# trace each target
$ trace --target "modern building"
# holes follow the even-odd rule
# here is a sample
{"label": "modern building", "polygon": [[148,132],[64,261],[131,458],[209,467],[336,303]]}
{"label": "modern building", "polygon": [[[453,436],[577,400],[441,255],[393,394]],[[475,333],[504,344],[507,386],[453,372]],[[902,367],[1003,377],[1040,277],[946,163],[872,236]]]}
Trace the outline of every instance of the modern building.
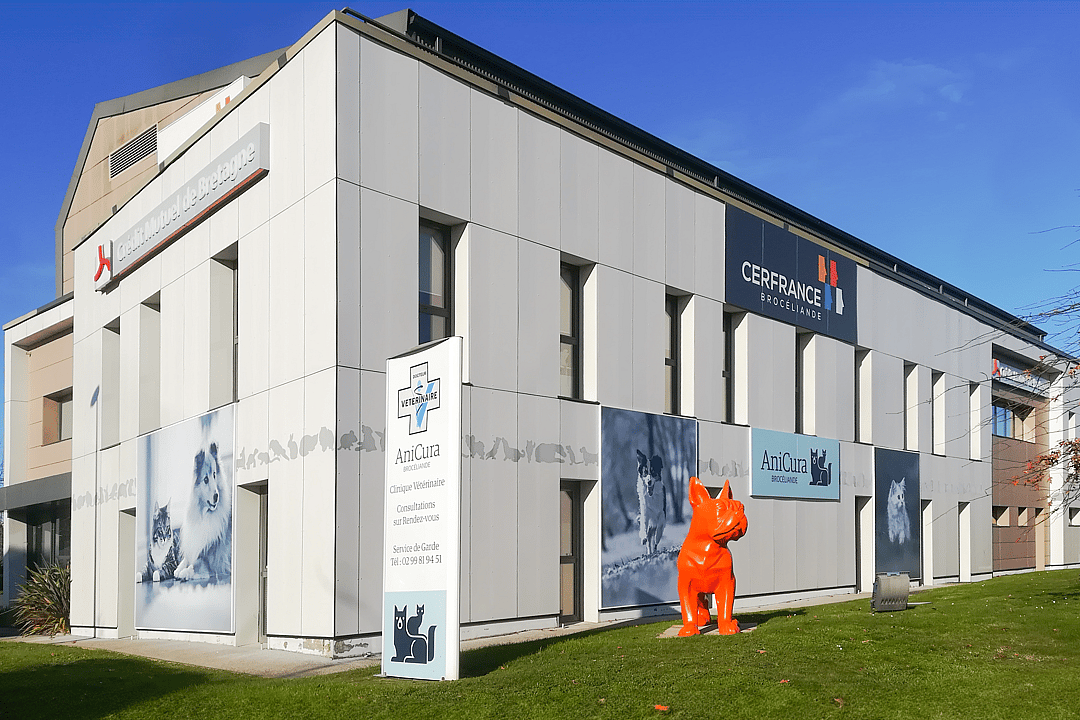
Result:
{"label": "modern building", "polygon": [[1006,570],[1080,565],[1080,516],[1053,504],[1062,476],[1043,492],[1012,486],[1017,463],[1076,435],[1077,389],[1042,360],[1055,352],[1039,329],[688,154],[406,10],[374,21],[347,10],[330,14],[288,49],[96,106],[56,226],[56,301],[5,324],[4,604],[11,601],[30,564],[71,562],[73,631],[90,635],[197,639],[335,655],[381,652],[384,502],[387,359],[449,334],[462,337],[460,617],[464,637],[671,611],[673,559],[689,518],[685,484],[695,474],[714,492],[728,482],[749,517],[749,532],[733,546],[740,608],[788,598],[869,590],[877,572],[905,571],[921,584],[978,580]]}

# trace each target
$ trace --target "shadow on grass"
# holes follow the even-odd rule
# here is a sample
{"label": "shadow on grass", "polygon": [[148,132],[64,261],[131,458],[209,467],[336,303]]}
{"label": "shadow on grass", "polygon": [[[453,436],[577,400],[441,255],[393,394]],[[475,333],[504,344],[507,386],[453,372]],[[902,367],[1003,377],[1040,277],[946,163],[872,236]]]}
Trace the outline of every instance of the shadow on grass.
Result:
{"label": "shadow on grass", "polygon": [[546,648],[568,641],[596,636],[615,629],[644,623],[640,621],[628,621],[567,635],[517,643],[485,647],[463,652],[460,659],[460,677],[478,677],[486,675],[508,663],[523,657],[534,654]]}
{"label": "shadow on grass", "polygon": [[739,612],[733,613],[739,622],[741,629],[760,626],[775,618],[799,617],[806,614],[805,609],[800,608],[780,610],[765,612]]}
{"label": "shadow on grass", "polygon": [[55,657],[55,662],[43,664],[39,661],[28,666],[0,670],[0,687],[4,688],[0,717],[26,720],[36,718],[63,718],[67,719],[98,718],[115,715],[130,707],[209,682],[207,674],[192,670],[163,666],[144,659],[110,655],[65,659],[63,648],[48,648]]}
{"label": "shadow on grass", "polygon": [[[646,624],[654,624],[658,626],[657,634],[669,626],[681,623],[681,618],[677,614],[658,618],[645,618],[616,623],[574,634],[505,645],[496,645],[463,652],[460,659],[460,677],[480,677],[488,674],[513,661],[539,652],[544,649],[563,642],[597,636],[617,629]],[[780,611],[735,613],[741,627],[745,629],[762,625],[773,619],[805,615],[805,609],[798,609]]]}

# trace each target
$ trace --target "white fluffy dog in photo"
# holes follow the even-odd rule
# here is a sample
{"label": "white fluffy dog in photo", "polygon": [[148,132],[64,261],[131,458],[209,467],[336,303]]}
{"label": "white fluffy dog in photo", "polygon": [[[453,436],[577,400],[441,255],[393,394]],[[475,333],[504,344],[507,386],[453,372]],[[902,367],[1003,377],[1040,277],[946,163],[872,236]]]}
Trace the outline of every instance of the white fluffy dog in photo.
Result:
{"label": "white fluffy dog in photo", "polygon": [[218,457],[218,448],[216,443],[211,442],[207,448],[200,449],[194,459],[194,479],[188,509],[181,529],[180,544],[182,558],[175,572],[175,577],[182,580],[218,578],[231,576],[232,497],[231,484],[222,472]]}

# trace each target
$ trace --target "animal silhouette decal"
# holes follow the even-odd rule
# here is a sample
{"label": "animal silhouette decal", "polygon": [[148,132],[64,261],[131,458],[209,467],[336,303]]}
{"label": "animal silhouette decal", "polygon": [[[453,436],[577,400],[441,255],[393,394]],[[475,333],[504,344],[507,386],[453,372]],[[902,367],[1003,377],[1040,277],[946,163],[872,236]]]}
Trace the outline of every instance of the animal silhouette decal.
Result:
{"label": "animal silhouette decal", "polygon": [[435,646],[436,625],[430,625],[426,636],[420,633],[420,629],[426,606],[417,604],[416,609],[416,614],[408,618],[408,605],[400,609],[395,604],[394,613],[394,641],[395,655],[391,658],[391,662],[399,662],[425,664],[434,660]]}
{"label": "animal silhouette decal", "polygon": [[638,465],[637,492],[639,503],[639,535],[641,544],[645,545],[647,554],[652,555],[656,553],[667,522],[667,504],[665,488],[662,480],[663,460],[659,455],[654,455],[650,459],[638,449],[637,454]]}
{"label": "animal silhouette decal", "polygon": [[735,579],[730,551],[726,547],[728,542],[737,540],[745,534],[748,526],[743,504],[733,499],[729,482],[725,480],[724,488],[716,499],[711,498],[706,488],[695,476],[690,479],[689,498],[693,513],[689,530],[678,557],[678,591],[683,620],[680,636],[699,635],[699,628],[709,624],[710,614],[705,595],[713,594],[716,600],[718,633],[727,635],[739,632],[738,622],[732,615],[735,592]]}

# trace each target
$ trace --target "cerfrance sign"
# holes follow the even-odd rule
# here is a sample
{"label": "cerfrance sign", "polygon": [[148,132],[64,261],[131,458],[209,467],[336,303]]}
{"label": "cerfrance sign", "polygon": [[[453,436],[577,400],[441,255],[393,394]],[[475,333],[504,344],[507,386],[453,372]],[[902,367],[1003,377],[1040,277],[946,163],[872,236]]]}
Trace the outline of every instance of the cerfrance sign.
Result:
{"label": "cerfrance sign", "polygon": [[739,307],[854,344],[857,340],[856,286],[856,263],[850,259],[729,204],[726,216],[726,301]]}
{"label": "cerfrance sign", "polygon": [[384,515],[383,633],[382,669],[384,675],[420,679],[458,679],[459,669],[459,616],[461,411],[461,337],[450,337],[387,361]]}
{"label": "cerfrance sign", "polygon": [[115,280],[136,267],[154,253],[186,233],[268,174],[269,168],[269,124],[259,123],[140,221],[113,240],[104,240],[97,245],[94,275],[95,290],[103,291]]}
{"label": "cerfrance sign", "polygon": [[840,500],[840,441],[752,428],[751,441],[752,495],[756,497],[772,497]]}

